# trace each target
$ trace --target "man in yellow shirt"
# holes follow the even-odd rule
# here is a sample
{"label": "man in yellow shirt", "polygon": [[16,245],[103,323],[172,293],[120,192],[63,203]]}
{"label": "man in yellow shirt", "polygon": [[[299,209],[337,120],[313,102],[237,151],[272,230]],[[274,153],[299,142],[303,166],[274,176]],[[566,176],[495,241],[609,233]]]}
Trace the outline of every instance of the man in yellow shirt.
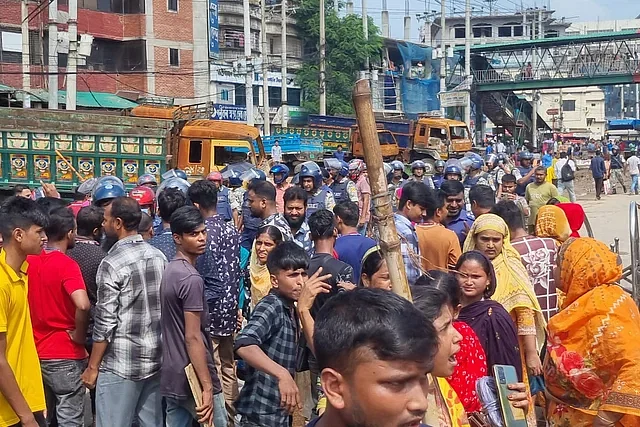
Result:
{"label": "man in yellow shirt", "polygon": [[47,217],[40,209],[33,200],[20,197],[13,197],[6,200],[0,208],[0,232],[3,237],[3,248],[0,254],[0,427],[16,426],[33,427],[46,425],[42,412],[46,407],[40,366],[34,340],[27,299],[28,281],[26,256],[40,254],[47,237],[43,228],[47,223]]}

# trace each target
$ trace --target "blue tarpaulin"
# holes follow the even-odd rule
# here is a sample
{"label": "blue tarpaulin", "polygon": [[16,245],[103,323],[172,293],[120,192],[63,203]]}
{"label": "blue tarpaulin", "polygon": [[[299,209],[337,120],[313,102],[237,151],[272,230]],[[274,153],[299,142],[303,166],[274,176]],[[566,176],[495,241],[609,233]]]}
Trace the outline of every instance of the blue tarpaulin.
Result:
{"label": "blue tarpaulin", "polygon": [[[403,110],[408,117],[415,117],[417,114],[440,109],[440,103],[437,95],[439,91],[439,60],[432,60],[432,52],[433,48],[419,45],[407,42],[398,42],[397,46],[402,58],[404,71],[401,82],[401,91]],[[423,63],[423,75],[418,77],[411,75],[410,70],[418,64],[416,63]]]}

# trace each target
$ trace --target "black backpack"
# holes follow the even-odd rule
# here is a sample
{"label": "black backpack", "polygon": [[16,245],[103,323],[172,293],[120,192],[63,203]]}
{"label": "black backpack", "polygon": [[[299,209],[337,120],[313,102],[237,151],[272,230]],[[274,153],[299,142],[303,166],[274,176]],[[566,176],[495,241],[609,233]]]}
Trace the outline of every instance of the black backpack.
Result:
{"label": "black backpack", "polygon": [[565,164],[561,169],[561,181],[564,182],[569,182],[574,180],[575,178],[575,174],[570,164],[571,160],[567,160]]}

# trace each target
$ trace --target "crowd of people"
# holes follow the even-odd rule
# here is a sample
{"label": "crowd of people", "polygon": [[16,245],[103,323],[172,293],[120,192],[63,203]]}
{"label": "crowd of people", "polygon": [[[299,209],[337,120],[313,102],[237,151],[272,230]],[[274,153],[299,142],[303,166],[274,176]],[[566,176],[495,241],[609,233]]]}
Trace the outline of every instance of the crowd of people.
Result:
{"label": "crowd of people", "polygon": [[[420,159],[408,165],[397,159],[386,166],[389,197],[412,302],[393,294],[387,244],[379,238],[366,164],[362,160],[307,162],[293,169],[277,161],[267,174],[260,170],[215,172],[192,183],[182,170],[169,170],[160,184],[153,175],[141,175],[137,187],[129,191],[117,177],[103,177],[76,189],[73,203],[66,202],[49,183],[34,197],[21,188],[0,206],[0,279],[0,426],[83,426],[90,413],[96,426],[187,427],[200,423],[220,427],[291,427],[294,415],[312,427],[399,426],[489,426],[496,413],[494,370],[507,364],[517,372],[505,406],[522,411],[529,427],[542,420],[552,426],[640,426],[640,346],[634,338],[640,335],[640,314],[632,298],[617,284],[623,274],[619,259],[604,243],[579,235],[585,218],[572,189],[575,162],[563,152],[554,166],[562,188],[549,181],[548,168],[533,165],[531,153],[519,152],[517,166],[508,154],[501,152],[485,156],[470,155],[457,163],[436,161],[434,175]],[[202,392],[197,401],[192,390],[193,380]],[[310,381],[295,381],[304,371]]]}

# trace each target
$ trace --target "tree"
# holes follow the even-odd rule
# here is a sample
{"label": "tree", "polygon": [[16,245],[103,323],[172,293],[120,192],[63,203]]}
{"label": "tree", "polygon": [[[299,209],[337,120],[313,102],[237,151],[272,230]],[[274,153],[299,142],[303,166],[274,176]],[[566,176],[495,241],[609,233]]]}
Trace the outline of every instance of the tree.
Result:
{"label": "tree", "polygon": [[[327,0],[326,5],[325,31],[326,37],[326,74],[327,114],[353,114],[352,89],[360,71],[364,69],[367,56],[373,61],[379,58],[383,43],[373,20],[369,16],[368,33],[368,40],[365,41],[361,17],[356,15],[338,16],[331,0]],[[302,106],[312,112],[319,112],[319,0],[299,0],[296,17],[304,42],[304,62],[302,68],[297,72],[296,80],[304,92]]]}

